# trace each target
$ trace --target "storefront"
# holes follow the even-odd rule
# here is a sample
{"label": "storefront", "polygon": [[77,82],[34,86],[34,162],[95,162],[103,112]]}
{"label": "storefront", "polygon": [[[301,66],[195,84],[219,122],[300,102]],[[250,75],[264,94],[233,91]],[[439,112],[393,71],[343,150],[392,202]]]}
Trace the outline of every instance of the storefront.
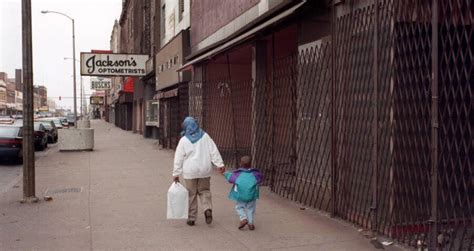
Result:
{"label": "storefront", "polygon": [[[188,116],[189,105],[188,86],[191,76],[189,72],[181,72],[177,70],[184,64],[184,60],[189,53],[189,30],[183,30],[177,35],[166,45],[159,51],[156,57],[156,67],[157,83],[156,88],[158,93],[155,96],[155,102],[158,101],[159,106],[155,104],[154,108],[159,110],[158,123],[160,130],[159,139],[162,146],[166,148],[175,148],[180,138],[181,124],[185,117]],[[153,114],[157,114],[156,109]]]}
{"label": "storefront", "polygon": [[124,82],[123,87],[119,92],[119,96],[118,101],[115,105],[115,125],[125,130],[132,130],[133,106],[133,96],[134,86],[135,82],[133,77],[127,77]]}

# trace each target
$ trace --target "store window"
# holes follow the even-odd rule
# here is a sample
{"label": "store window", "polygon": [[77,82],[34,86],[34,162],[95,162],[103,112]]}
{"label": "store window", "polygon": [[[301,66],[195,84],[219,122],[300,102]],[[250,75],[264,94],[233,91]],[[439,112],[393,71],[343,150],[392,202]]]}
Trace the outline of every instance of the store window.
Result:
{"label": "store window", "polygon": [[159,127],[159,101],[155,100],[148,100],[146,104],[146,126],[155,126]]}

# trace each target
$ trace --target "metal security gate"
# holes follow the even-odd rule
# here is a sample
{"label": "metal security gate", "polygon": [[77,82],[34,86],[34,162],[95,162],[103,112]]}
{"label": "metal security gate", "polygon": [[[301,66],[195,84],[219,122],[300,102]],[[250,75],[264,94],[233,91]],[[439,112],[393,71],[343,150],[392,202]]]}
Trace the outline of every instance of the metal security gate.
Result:
{"label": "metal security gate", "polygon": [[186,116],[188,116],[189,103],[188,84],[186,83],[182,83],[175,87],[175,95],[169,95],[172,97],[161,98],[160,101],[160,111],[159,109],[160,116],[159,116],[161,128],[160,132],[159,139],[161,145],[166,148],[175,149],[178,143],[181,136],[180,134],[182,130],[182,123]]}
{"label": "metal security gate", "polygon": [[204,128],[215,140],[229,167],[233,167],[240,156],[250,154],[265,175],[265,183],[275,192],[294,201],[316,208],[412,247],[448,250],[472,250],[474,234],[473,221],[474,210],[473,129],[474,118],[473,105],[473,11],[472,0],[439,1],[431,0],[356,0],[334,6],[331,37],[314,42],[311,47],[293,55],[270,59],[264,79],[238,78],[228,72],[224,60],[204,81],[190,83],[190,114],[201,119]]}
{"label": "metal security gate", "polygon": [[373,153],[374,139],[372,129],[376,112],[373,107],[374,97],[374,83],[372,71],[374,67],[373,52],[373,27],[375,22],[373,13],[374,9],[372,5],[368,6],[352,13],[337,18],[336,23],[336,69],[338,73],[335,77],[336,91],[335,103],[337,112],[335,130],[337,130],[337,144],[336,148],[337,162],[337,202],[335,214],[339,215],[343,218],[366,227],[370,227],[370,212],[372,201]]}
{"label": "metal security gate", "polygon": [[340,8],[334,15],[335,66],[336,106],[336,139],[337,200],[336,215],[370,229],[390,236],[410,246],[423,247],[429,246],[452,250],[473,249],[473,208],[472,125],[473,121],[472,102],[473,41],[472,37],[473,9],[472,2],[459,0],[447,1],[409,1],[375,0],[371,1],[352,1],[348,9]]}
{"label": "metal security gate", "polygon": [[296,134],[297,138],[296,149],[296,169],[294,185],[295,189],[295,195],[293,199],[306,205],[326,211],[330,210],[331,195],[332,189],[331,158],[332,146],[331,141],[332,109],[331,66],[330,68],[331,44],[327,41],[319,41],[319,44],[301,52],[298,59],[297,104],[297,117]]}
{"label": "metal security gate", "polygon": [[433,187],[433,202],[437,207],[434,212],[434,222],[441,236],[442,245],[451,249],[469,248],[474,249],[474,170],[473,163],[474,155],[473,142],[474,134],[473,130],[474,118],[473,102],[474,46],[473,30],[474,20],[474,7],[472,1],[467,0],[459,1],[439,1],[438,13],[434,17],[439,20],[438,27],[438,51],[437,55],[438,65],[438,88],[437,93],[439,100],[438,115],[439,125],[437,125],[438,145],[437,187]]}

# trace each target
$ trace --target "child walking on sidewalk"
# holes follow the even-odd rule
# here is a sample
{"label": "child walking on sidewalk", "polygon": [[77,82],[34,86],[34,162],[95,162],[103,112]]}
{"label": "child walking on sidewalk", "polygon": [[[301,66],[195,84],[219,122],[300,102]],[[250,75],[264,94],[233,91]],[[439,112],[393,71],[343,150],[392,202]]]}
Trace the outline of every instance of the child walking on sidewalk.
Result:
{"label": "child walking on sidewalk", "polygon": [[225,172],[224,176],[229,183],[234,184],[229,194],[229,199],[236,201],[235,209],[240,219],[239,229],[243,229],[247,224],[250,230],[255,230],[254,220],[254,216],[256,208],[256,201],[259,197],[259,185],[262,181],[262,174],[256,169],[251,167],[251,158],[248,156],[243,156],[240,161],[240,168],[231,172]]}

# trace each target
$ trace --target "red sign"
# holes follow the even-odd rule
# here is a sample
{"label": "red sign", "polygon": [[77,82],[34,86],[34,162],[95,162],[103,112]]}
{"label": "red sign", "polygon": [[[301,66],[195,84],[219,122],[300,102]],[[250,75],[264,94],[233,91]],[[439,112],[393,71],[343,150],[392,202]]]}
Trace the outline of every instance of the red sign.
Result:
{"label": "red sign", "polygon": [[108,54],[113,52],[110,50],[91,50],[91,53],[102,54]]}
{"label": "red sign", "polygon": [[129,77],[125,80],[122,90],[123,92],[132,93],[134,92],[134,78],[130,77]]}

